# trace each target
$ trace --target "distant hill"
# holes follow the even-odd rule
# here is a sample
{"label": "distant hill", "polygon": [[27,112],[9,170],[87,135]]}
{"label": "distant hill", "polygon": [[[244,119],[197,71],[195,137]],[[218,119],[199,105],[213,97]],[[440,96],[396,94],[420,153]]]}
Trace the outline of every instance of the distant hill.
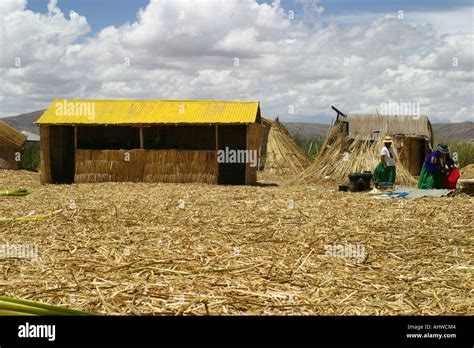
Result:
{"label": "distant hill", "polygon": [[[444,141],[448,142],[452,141],[461,142],[474,142],[474,122],[464,122],[460,123],[446,123],[432,124],[435,142]],[[324,139],[329,128],[329,124],[305,123],[283,123],[293,137],[298,136],[307,139]]]}
{"label": "distant hill", "polygon": [[304,139],[324,139],[330,127],[330,124],[310,123],[296,123],[290,122],[292,123],[282,122],[292,136],[295,137],[297,136]]}
{"label": "distant hill", "polygon": [[442,141],[447,141],[445,142],[453,141],[470,142],[474,142],[474,122],[464,122],[460,123],[448,123],[432,124],[435,140],[435,142]]}
{"label": "distant hill", "polygon": [[[474,142],[474,122],[463,122],[461,123],[446,123],[432,124],[436,142],[443,141],[450,142],[448,141]],[[293,137],[297,136],[303,139],[324,139],[330,126],[329,124],[311,123],[283,122],[283,123]],[[39,128],[34,123],[41,115],[46,110],[40,110],[29,113],[22,114],[15,116],[0,118],[0,120],[21,131],[28,131],[35,134],[39,134]]]}
{"label": "distant hill", "polygon": [[42,113],[46,110],[39,110],[28,113],[22,114],[15,116],[0,118],[0,120],[6,123],[16,129],[20,131],[26,131],[30,132],[34,134],[39,134],[39,127],[33,123],[42,115]]}

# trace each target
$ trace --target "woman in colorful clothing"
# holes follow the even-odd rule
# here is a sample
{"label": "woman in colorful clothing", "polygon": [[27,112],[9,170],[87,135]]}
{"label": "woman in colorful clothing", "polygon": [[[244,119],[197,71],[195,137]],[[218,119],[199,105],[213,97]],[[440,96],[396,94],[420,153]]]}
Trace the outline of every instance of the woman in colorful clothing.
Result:
{"label": "woman in colorful clothing", "polygon": [[441,189],[445,188],[445,180],[454,168],[454,163],[449,154],[449,149],[447,144],[438,144],[437,149],[430,154],[426,159],[421,169],[418,184],[418,189]]}
{"label": "woman in colorful clothing", "polygon": [[388,183],[392,185],[394,184],[396,175],[395,154],[392,147],[392,139],[389,135],[384,138],[384,146],[380,153],[380,162],[375,169],[374,173],[371,180],[375,185],[375,187],[380,187],[382,183]]}

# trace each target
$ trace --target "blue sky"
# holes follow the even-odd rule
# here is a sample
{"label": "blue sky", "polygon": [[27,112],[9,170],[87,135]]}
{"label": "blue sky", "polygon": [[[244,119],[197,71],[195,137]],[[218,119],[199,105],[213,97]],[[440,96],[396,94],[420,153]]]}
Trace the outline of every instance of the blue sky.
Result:
{"label": "blue sky", "polygon": [[[439,12],[452,10],[472,5],[472,1],[466,0],[400,0],[396,1],[380,0],[321,0],[318,4],[324,7],[324,11],[322,15],[321,19],[325,24],[331,16],[336,16],[361,13],[395,13],[402,9],[405,13],[416,12]],[[91,34],[98,32],[103,28],[112,25],[118,26],[128,21],[131,23],[135,21],[138,10],[148,4],[149,0],[58,0],[58,5],[66,15],[71,9],[86,17],[88,22],[92,29]],[[282,0],[281,4],[286,11],[293,10],[297,19],[302,16],[302,5],[296,0]],[[47,6],[48,0],[29,0],[27,8],[35,12],[43,13],[47,13]],[[271,4],[271,1],[266,1],[258,0],[259,3],[267,2]]]}
{"label": "blue sky", "polygon": [[[112,25],[118,26],[126,22],[133,22],[136,18],[136,14],[141,7],[145,7],[150,1],[146,0],[63,0],[58,0],[58,5],[65,14],[73,10],[86,17],[88,22],[91,27],[93,34],[102,28]],[[30,0],[26,7],[34,12],[47,13],[47,5],[49,0]]]}

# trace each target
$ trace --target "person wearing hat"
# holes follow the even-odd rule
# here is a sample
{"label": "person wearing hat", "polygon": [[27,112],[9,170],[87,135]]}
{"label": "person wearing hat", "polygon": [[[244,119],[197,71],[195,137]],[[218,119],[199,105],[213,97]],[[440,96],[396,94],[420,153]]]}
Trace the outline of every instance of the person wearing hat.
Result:
{"label": "person wearing hat", "polygon": [[393,185],[395,181],[396,173],[395,158],[395,154],[392,147],[392,139],[389,135],[383,138],[384,146],[380,153],[380,158],[381,160],[375,169],[371,181],[376,187],[380,187],[382,183],[388,183]]}
{"label": "person wearing hat", "polygon": [[438,144],[436,150],[431,153],[426,159],[421,169],[418,184],[418,189],[441,189],[445,188],[445,179],[450,174],[451,170],[455,168],[454,163],[449,154],[449,147],[445,144]]}

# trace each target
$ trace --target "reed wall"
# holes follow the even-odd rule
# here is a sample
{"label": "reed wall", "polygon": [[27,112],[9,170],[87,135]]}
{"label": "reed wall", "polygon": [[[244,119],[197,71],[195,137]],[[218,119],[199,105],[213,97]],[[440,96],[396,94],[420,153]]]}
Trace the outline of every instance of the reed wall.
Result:
{"label": "reed wall", "polygon": [[134,182],[157,182],[180,183],[199,182],[212,184],[217,183],[218,175],[218,168],[216,151],[169,150],[92,150],[78,149],[75,153],[75,171],[74,182],[79,183],[108,182],[121,182],[125,181]]}

